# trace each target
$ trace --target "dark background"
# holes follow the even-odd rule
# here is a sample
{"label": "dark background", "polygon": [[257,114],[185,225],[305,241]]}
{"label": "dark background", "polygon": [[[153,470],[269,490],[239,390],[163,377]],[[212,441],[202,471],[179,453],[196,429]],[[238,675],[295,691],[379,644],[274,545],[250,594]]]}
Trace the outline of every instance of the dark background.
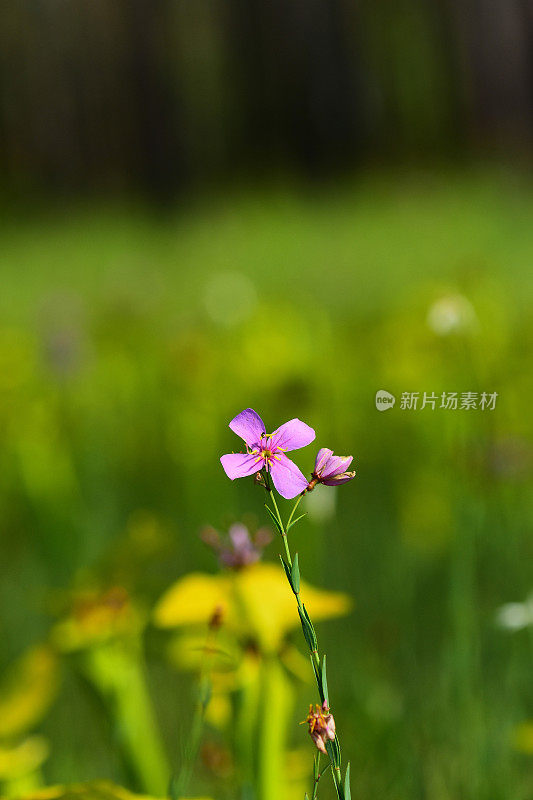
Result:
{"label": "dark background", "polygon": [[530,0],[360,0],[260,1],[108,0],[23,0],[4,4],[0,13],[1,49],[0,162],[4,187],[21,191],[140,191],[161,199],[169,199],[194,184],[268,170],[291,170],[310,177],[350,169],[363,163],[426,156],[463,157],[490,151],[514,157],[527,154],[533,134],[533,7]]}

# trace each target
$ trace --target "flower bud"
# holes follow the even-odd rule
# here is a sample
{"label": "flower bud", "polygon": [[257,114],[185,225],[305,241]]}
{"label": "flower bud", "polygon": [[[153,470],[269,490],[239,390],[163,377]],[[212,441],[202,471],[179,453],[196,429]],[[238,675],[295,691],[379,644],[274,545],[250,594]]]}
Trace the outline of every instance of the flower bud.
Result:
{"label": "flower bud", "polygon": [[350,456],[334,456],[333,451],[323,447],[317,454],[315,465],[315,469],[312,475],[312,479],[307,488],[310,492],[318,482],[330,486],[337,486],[352,480],[355,476],[355,471],[347,471],[354,457]]}
{"label": "flower bud", "polygon": [[315,745],[320,752],[326,754],[326,741],[335,739],[335,724],[334,719],[325,701],[321,706],[316,704],[314,708],[310,704],[308,716],[301,724],[308,724],[309,733]]}

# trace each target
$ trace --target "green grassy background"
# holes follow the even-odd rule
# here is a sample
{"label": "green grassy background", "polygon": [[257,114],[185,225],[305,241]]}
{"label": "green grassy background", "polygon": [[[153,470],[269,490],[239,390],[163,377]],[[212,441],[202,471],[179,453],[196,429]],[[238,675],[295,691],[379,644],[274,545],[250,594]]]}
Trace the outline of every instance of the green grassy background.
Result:
{"label": "green grassy background", "polygon": [[[164,216],[126,205],[48,208],[5,215],[0,258],[0,393],[1,667],[47,634],[64,591],[83,582],[89,572],[123,583],[149,606],[173,580],[192,569],[216,569],[197,534],[205,522],[220,528],[247,513],[262,519],[262,498],[250,481],[228,482],[217,458],[237,445],[226,424],[243,407],[254,406],[270,429],[296,415],[317,429],[317,445],[354,455],[357,480],[335,492],[335,509],[319,499],[293,535],[303,574],[315,584],[352,593],[357,605],[349,618],[319,626],[328,656],[330,692],[344,747],[352,762],[352,792],[360,800],[399,798],[441,800],[527,800],[532,794],[531,757],[514,747],[514,729],[532,715],[531,629],[509,634],[495,626],[495,612],[502,603],[524,600],[531,588],[530,478],[533,201],[530,183],[508,170],[482,167],[457,174],[418,171],[365,177],[338,186],[241,189],[208,200],[200,198]],[[44,771],[47,782],[110,778],[137,789],[121,760],[106,715],[88,686],[67,668],[60,697],[42,727],[53,747]],[[167,667],[157,635],[149,631],[147,645],[152,691],[170,754],[174,754],[180,710],[190,702],[189,680]],[[383,387],[399,397],[403,391],[497,391],[499,396],[495,411],[400,410],[377,413],[373,395]],[[465,297],[474,315],[470,325],[441,337],[428,324],[428,310],[441,296]],[[312,698],[310,687],[298,687],[299,708],[291,738],[295,746],[307,743],[297,723]],[[313,469],[314,446],[295,455],[305,473]],[[149,537],[134,535],[148,521]],[[205,775],[199,785],[217,791]],[[266,558],[277,558],[274,542]]]}

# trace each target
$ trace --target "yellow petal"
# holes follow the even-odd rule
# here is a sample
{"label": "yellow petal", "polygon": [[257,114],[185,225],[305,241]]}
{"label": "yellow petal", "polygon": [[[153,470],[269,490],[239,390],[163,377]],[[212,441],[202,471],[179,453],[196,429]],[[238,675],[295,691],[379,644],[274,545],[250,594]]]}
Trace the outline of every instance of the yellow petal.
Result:
{"label": "yellow petal", "polygon": [[159,601],[154,611],[154,622],[158,627],[168,628],[199,623],[206,624],[217,607],[222,608],[223,624],[226,624],[230,604],[228,596],[228,581],[225,575],[216,576],[200,573],[190,573],[172,585]]}
{"label": "yellow petal", "polygon": [[282,649],[280,656],[282,662],[289,672],[299,679],[310,684],[312,677],[312,672],[309,668],[309,657],[303,655],[301,651],[294,646],[290,645],[285,645]]}
{"label": "yellow petal", "polygon": [[[253,632],[266,651],[277,650],[288,630],[300,625],[296,601],[291,591],[282,567],[273,564],[261,563],[239,572],[235,577],[236,603],[240,605]],[[312,620],[316,621],[346,614],[352,606],[351,598],[345,594],[317,589],[302,581],[301,586],[301,596]]]}
{"label": "yellow petal", "polygon": [[40,768],[48,756],[49,751],[49,747],[45,738],[41,736],[33,736],[12,747],[0,746],[0,780],[11,780],[28,775]]}
{"label": "yellow petal", "polygon": [[210,699],[206,709],[205,716],[206,721],[218,730],[222,730],[229,725],[232,715],[232,706],[230,698],[226,692],[222,694],[213,694]]}
{"label": "yellow petal", "polygon": [[[240,636],[250,637],[259,643],[264,651],[271,652],[278,648],[287,632],[300,624],[296,602],[281,566],[267,563],[259,563],[234,573],[212,576],[201,573],[193,573],[182,578],[169,589],[158,603],[154,612],[154,623],[161,627],[175,627],[183,625],[206,624],[215,609],[221,606],[223,628]],[[351,598],[346,594],[321,590],[301,582],[301,595],[312,620],[317,621],[346,614],[352,607]]]}
{"label": "yellow petal", "polygon": [[125,589],[118,585],[104,592],[97,590],[81,591],[74,596],[71,614],[55,625],[52,634],[53,643],[61,650],[67,652],[90,647],[116,637],[134,636],[140,633],[145,623],[145,615],[134,605]]}
{"label": "yellow petal", "polygon": [[34,727],[44,716],[56,695],[59,679],[59,672],[57,660],[50,648],[43,645],[33,648],[25,653],[18,661],[13,664],[3,680],[0,689],[0,738],[5,739],[16,737]]}
{"label": "yellow petal", "polygon": [[529,755],[533,755],[533,720],[529,720],[521,723],[515,728],[513,737],[515,749],[521,752]]}
{"label": "yellow petal", "polygon": [[234,639],[223,635],[221,630],[217,637],[212,640],[206,636],[205,628],[200,632],[195,631],[179,633],[169,643],[167,652],[172,663],[176,665],[180,670],[191,671],[198,671],[204,666],[208,666],[210,670],[225,672],[236,668],[241,656]]}

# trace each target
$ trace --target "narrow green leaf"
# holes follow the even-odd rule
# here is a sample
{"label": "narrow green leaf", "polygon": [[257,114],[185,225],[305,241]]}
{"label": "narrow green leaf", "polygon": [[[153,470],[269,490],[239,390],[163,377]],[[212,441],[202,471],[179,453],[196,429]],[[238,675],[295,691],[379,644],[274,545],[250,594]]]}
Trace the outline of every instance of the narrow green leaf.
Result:
{"label": "narrow green leaf", "polygon": [[311,636],[312,641],[312,645],[311,649],[316,650],[318,645],[317,640],[316,634],[314,628],[304,604],[302,604],[303,611],[308,625]]}
{"label": "narrow green leaf", "polygon": [[322,689],[323,699],[328,707],[329,709],[329,700],[327,680],[326,669],[326,656],[324,653],[321,672],[321,685]]}
{"label": "narrow green leaf", "polygon": [[342,760],[340,744],[337,736],[336,735],[334,742],[336,749],[339,767],[341,764]]}
{"label": "narrow green leaf", "polygon": [[300,573],[299,568],[298,553],[296,553],[292,566],[291,575],[291,583],[293,590],[295,594],[299,594],[300,590]]}
{"label": "narrow green leaf", "polygon": [[337,766],[337,760],[336,756],[337,756],[336,750],[334,747],[334,742],[328,739],[326,742],[326,749],[329,757],[332,763],[333,767]]}
{"label": "narrow green leaf", "polygon": [[277,529],[280,534],[282,533],[282,529],[278,520],[275,514],[270,507],[266,504],[265,503],[265,508],[266,508],[269,514]]}
{"label": "narrow green leaf", "polygon": [[346,769],[344,785],[345,800],[351,800],[350,777],[350,763],[349,761]]}
{"label": "narrow green leaf", "polygon": [[335,783],[336,794],[337,800],[345,800],[343,787],[341,782],[337,782],[335,778],[334,785]]}
{"label": "narrow green leaf", "polygon": [[333,767],[341,767],[341,755],[340,746],[338,742],[338,738],[336,736],[334,740],[327,740],[326,745],[326,749],[331,761],[332,761]]}
{"label": "narrow green leaf", "polygon": [[321,695],[321,700],[322,698],[321,683],[321,677],[317,668],[313,654],[311,652],[310,657],[310,658],[317,684],[319,687]]}
{"label": "narrow green leaf", "polygon": [[320,753],[318,751],[315,755],[314,762],[313,774],[315,782],[317,781],[319,774]]}
{"label": "narrow green leaf", "polygon": [[307,515],[307,512],[305,512],[299,516],[291,521],[289,525],[287,527],[287,532],[300,520]]}
{"label": "narrow green leaf", "polygon": [[198,691],[199,697],[199,701],[204,710],[205,710],[209,703],[212,695],[212,685],[210,680],[205,680],[200,686]]}
{"label": "narrow green leaf", "polygon": [[308,646],[310,650],[315,649],[316,637],[317,636],[313,636],[314,632],[310,627],[308,619],[305,615],[305,613],[298,608],[298,611],[300,618],[303,632]]}
{"label": "narrow green leaf", "polygon": [[281,554],[279,554],[279,557],[283,566],[286,576],[290,585],[294,592],[294,590],[292,582],[291,571],[288,565],[285,560]]}

